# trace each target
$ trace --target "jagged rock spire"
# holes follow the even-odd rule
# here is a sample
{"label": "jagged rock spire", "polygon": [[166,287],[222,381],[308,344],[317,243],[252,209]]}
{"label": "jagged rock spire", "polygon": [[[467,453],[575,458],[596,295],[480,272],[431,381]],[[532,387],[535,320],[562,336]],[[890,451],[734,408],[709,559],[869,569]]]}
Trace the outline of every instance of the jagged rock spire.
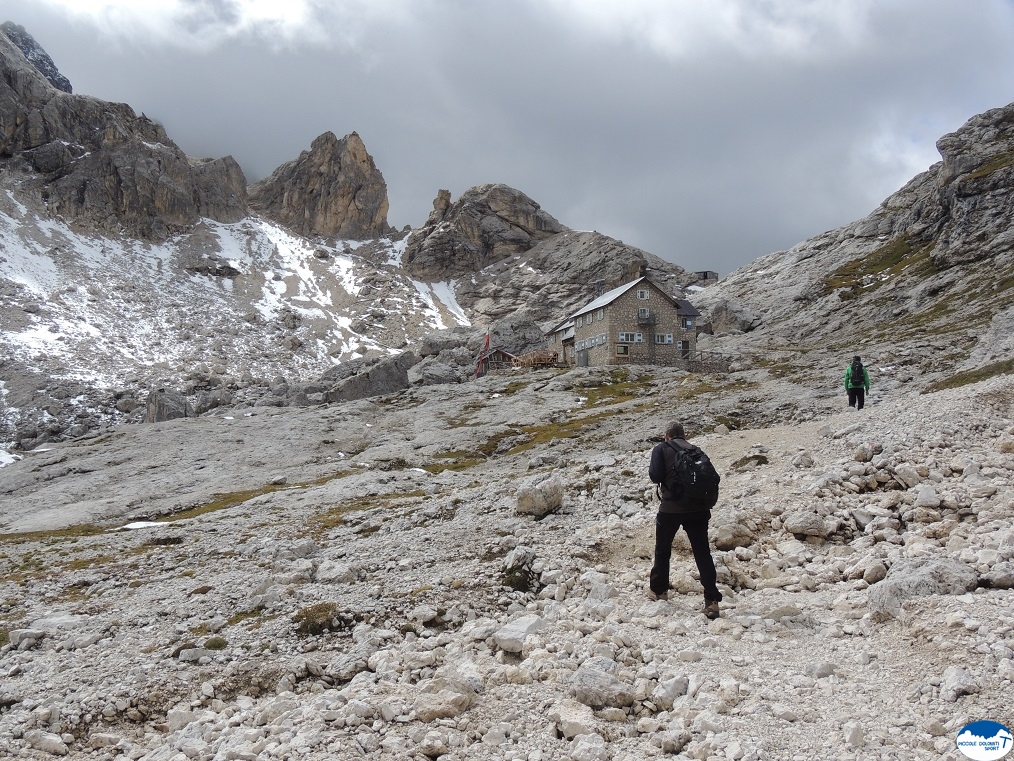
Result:
{"label": "jagged rock spire", "polygon": [[386,183],[359,135],[355,131],[340,140],[330,131],[316,137],[308,151],[301,152],[298,158],[279,167],[267,178],[250,187],[250,206],[302,235],[309,236],[317,235],[351,239],[366,239],[384,236],[393,231],[386,220],[389,206]]}

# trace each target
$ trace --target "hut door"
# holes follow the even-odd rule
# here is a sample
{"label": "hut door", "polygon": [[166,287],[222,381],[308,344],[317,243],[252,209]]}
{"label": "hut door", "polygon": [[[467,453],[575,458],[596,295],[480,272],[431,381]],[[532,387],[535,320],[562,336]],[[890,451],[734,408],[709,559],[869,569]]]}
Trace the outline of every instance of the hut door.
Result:
{"label": "hut door", "polygon": [[577,352],[577,367],[588,367],[589,363],[589,354],[588,350],[581,350]]}

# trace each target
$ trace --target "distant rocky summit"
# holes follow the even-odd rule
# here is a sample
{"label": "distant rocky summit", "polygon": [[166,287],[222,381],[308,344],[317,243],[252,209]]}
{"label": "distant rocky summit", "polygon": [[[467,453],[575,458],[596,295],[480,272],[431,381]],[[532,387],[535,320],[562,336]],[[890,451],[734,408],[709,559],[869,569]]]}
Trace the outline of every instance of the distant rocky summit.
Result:
{"label": "distant rocky summit", "polygon": [[50,56],[23,27],[12,22],[8,21],[0,25],[0,30],[20,49],[27,61],[33,65],[50,83],[54,88],[67,93],[73,92],[69,79],[61,73]]}
{"label": "distant rocky summit", "polygon": [[127,233],[149,240],[163,240],[171,234],[189,228],[202,217],[232,223],[246,214],[246,182],[241,169],[230,156],[216,161],[192,161],[168,136],[163,127],[144,115],[138,116],[129,106],[71,94],[56,88],[38,67],[22,51],[6,34],[0,36],[0,153],[7,168],[31,173],[36,195],[46,201],[52,214],[85,221],[102,230]]}
{"label": "distant rocky summit", "polygon": [[499,319],[523,306],[521,311],[531,319],[545,321],[560,320],[606,291],[647,274],[669,293],[682,296],[690,275],[680,267],[642,250],[600,233],[566,230],[543,240],[520,255],[517,260],[506,260],[487,268],[480,277],[463,280],[458,285],[457,295],[460,302],[476,314],[490,320]]}
{"label": "distant rocky summit", "polygon": [[380,237],[394,232],[387,222],[389,204],[386,183],[359,135],[354,132],[341,139],[331,132],[325,132],[313,141],[309,151],[303,151],[298,158],[279,167],[267,178],[250,187],[250,203],[252,208],[303,236],[323,236],[359,240]]}
{"label": "distant rocky summit", "polygon": [[413,231],[408,240],[404,257],[404,265],[414,276],[427,281],[447,280],[474,273],[532,248],[535,244],[567,229],[524,193],[502,184],[485,184],[468,189],[452,204],[449,191],[441,190],[434,201],[433,210],[423,226]]}

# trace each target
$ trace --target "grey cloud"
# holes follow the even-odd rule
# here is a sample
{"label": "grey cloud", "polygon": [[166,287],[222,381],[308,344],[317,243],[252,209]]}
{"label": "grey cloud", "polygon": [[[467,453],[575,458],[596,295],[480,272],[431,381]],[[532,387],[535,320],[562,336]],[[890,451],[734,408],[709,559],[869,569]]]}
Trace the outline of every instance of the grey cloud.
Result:
{"label": "grey cloud", "polygon": [[[440,187],[456,196],[478,182],[505,182],[527,193],[563,223],[579,229],[597,229],[688,267],[726,272],[754,258],[865,215],[890,193],[938,158],[932,143],[977,112],[1005,104],[1014,90],[1014,29],[1010,4],[996,0],[980,2],[974,15],[959,0],[898,1],[869,4],[865,27],[798,55],[741,48],[715,41],[689,55],[665,55],[627,34],[589,34],[584,26],[536,3],[418,3],[405,15],[317,16],[318,36],[304,44],[275,45],[255,34],[224,40],[213,48],[198,51],[139,38],[111,44],[34,5],[7,14],[41,41],[78,92],[127,103],[163,122],[180,147],[195,155],[233,155],[253,180],[296,156],[322,131],[359,132],[388,182],[392,225],[422,224]],[[207,12],[191,21],[205,30],[236,23],[233,3],[192,3]]]}

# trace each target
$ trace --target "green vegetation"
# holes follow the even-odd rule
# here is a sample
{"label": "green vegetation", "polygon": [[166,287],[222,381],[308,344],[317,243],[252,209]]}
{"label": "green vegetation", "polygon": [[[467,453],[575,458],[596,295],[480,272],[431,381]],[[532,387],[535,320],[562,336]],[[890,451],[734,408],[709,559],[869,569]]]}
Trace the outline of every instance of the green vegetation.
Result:
{"label": "green vegetation", "polygon": [[172,522],[194,518],[216,511],[234,507],[256,497],[277,491],[286,487],[270,484],[258,488],[227,493],[214,494],[211,502],[185,509],[157,519],[157,522]]}
{"label": "green vegetation", "polygon": [[[309,535],[318,537],[330,530],[344,524],[346,515],[350,513],[380,507],[387,507],[404,500],[417,500],[427,495],[422,489],[405,492],[397,492],[384,495],[368,496],[353,498],[331,508],[324,512],[312,517],[308,522]],[[362,529],[359,533],[364,534],[369,534],[379,530],[379,525]]]}
{"label": "green vegetation", "polygon": [[297,633],[303,636],[316,636],[321,634],[326,630],[334,629],[334,621],[339,617],[340,609],[336,603],[325,602],[310,606],[299,611],[293,616],[292,621],[297,624]]}
{"label": "green vegetation", "polygon": [[969,385],[1001,375],[1014,374],[1014,359],[996,362],[978,369],[958,372],[931,384],[922,392],[927,393]]}
{"label": "green vegetation", "polygon": [[203,645],[205,649],[212,650],[224,650],[227,646],[227,640],[219,636],[215,636],[206,640]]}
{"label": "green vegetation", "polygon": [[889,277],[898,275],[905,269],[909,275],[926,276],[936,271],[929,254],[931,245],[927,244],[916,246],[908,236],[903,236],[887,242],[883,246],[868,254],[846,263],[824,278],[823,295],[827,295],[837,290],[845,288],[851,289],[842,295],[843,299],[855,298],[862,292],[876,289]]}
{"label": "green vegetation", "polygon": [[1010,166],[1014,163],[1014,149],[996,156],[992,159],[971,172],[967,175],[967,179],[972,180],[983,178],[1003,168]]}
{"label": "green vegetation", "polygon": [[502,393],[505,396],[511,396],[526,388],[531,384],[527,381],[519,380],[509,382]]}
{"label": "green vegetation", "polygon": [[98,565],[103,565],[115,562],[121,558],[106,555],[99,555],[70,561],[63,566],[64,570],[72,571],[85,569]]}
{"label": "green vegetation", "polygon": [[230,617],[226,622],[226,626],[230,626],[261,616],[265,608],[261,606],[248,610],[239,612]]}
{"label": "green vegetation", "polygon": [[94,536],[104,533],[107,529],[98,526],[87,524],[83,524],[65,528],[46,531],[37,531],[0,534],[0,542],[8,542],[16,544],[34,541],[55,540],[63,540],[75,542],[81,537]]}

